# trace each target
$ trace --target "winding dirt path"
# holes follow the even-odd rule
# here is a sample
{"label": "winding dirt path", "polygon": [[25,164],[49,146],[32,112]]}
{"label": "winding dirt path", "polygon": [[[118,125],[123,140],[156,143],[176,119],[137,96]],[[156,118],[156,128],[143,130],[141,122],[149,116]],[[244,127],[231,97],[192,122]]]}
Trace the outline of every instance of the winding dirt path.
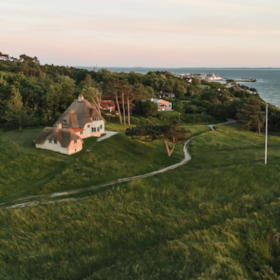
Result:
{"label": "winding dirt path", "polygon": [[[33,206],[43,204],[73,200],[77,200],[74,198],[55,199],[55,198],[72,195],[100,188],[125,182],[128,182],[149,177],[169,171],[177,168],[185,164],[191,160],[191,156],[188,151],[187,148],[190,142],[201,134],[193,137],[185,142],[183,149],[184,155],[184,159],[180,162],[162,169],[148,173],[144,174],[115,180],[88,187],[70,191],[66,192],[55,193],[47,195],[31,196],[19,199],[11,203],[16,203],[6,208],[17,208],[29,206]],[[208,125],[212,132],[216,129],[213,128],[218,125],[222,125],[227,124],[234,123],[237,121],[228,118],[228,121],[224,123]],[[107,138],[105,135],[103,140],[112,136],[117,133],[110,133]],[[37,199],[41,197],[41,200],[34,201],[33,199]],[[17,202],[22,201],[21,204]],[[31,199],[33,201],[27,201]]]}

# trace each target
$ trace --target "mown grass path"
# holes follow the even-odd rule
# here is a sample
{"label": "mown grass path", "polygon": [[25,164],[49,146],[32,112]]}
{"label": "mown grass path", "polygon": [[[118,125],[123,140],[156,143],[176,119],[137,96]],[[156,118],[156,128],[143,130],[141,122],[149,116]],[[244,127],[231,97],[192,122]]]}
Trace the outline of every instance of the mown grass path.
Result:
{"label": "mown grass path", "polygon": [[[149,177],[172,170],[184,165],[191,160],[191,156],[187,148],[190,142],[201,134],[200,134],[193,137],[186,141],[183,147],[184,159],[180,162],[164,168],[159,170],[144,174],[135,176],[118,179],[88,187],[69,191],[65,192],[58,192],[47,195],[38,195],[30,196],[18,199],[9,203],[9,205],[3,203],[2,206],[6,206],[8,208],[17,208],[37,205],[58,202],[62,202],[68,200],[76,200],[72,197],[81,193],[113,185],[136,180],[143,179]],[[207,125],[213,132],[215,126],[233,123],[237,121],[229,119],[226,123],[222,123]],[[103,137],[105,138],[99,140],[103,140],[112,136],[117,133],[112,133]],[[63,200],[59,198],[64,197]]]}

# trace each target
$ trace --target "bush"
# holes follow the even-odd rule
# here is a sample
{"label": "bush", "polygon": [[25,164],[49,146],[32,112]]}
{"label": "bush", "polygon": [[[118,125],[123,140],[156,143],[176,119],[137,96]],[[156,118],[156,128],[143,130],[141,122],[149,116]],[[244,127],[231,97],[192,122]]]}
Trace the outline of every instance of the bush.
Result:
{"label": "bush", "polygon": [[157,104],[149,100],[146,100],[143,105],[144,105],[143,112],[146,116],[156,116],[158,112],[158,108]]}

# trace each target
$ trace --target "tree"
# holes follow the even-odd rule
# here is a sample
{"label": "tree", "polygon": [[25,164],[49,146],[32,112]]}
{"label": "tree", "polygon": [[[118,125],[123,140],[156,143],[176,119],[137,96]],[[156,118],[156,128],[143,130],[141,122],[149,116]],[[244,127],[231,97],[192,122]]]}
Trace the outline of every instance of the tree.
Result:
{"label": "tree", "polygon": [[9,60],[9,55],[8,54],[4,54],[0,52],[0,58],[5,61]]}
{"label": "tree", "polygon": [[173,92],[173,88],[169,85],[165,85],[163,88],[163,91],[166,92]]}
{"label": "tree", "polygon": [[33,116],[35,114],[28,114],[27,110],[24,106],[22,101],[22,97],[19,91],[19,90],[14,87],[12,89],[12,93],[13,95],[11,99],[6,103],[6,107],[4,119],[8,121],[9,122],[14,122],[18,124],[19,126],[19,130],[22,131],[22,127],[23,125],[27,125],[32,122]]}
{"label": "tree", "polygon": [[182,85],[178,85],[178,86],[175,91],[176,98],[177,97],[184,97],[185,93],[186,95],[187,89]]}
{"label": "tree", "polygon": [[96,88],[94,87],[85,86],[82,91],[82,95],[87,99],[90,100],[93,105],[98,112],[101,113],[100,109],[100,105],[102,100],[102,92]]}
{"label": "tree", "polygon": [[237,113],[236,116],[241,123],[243,127],[244,128],[248,130],[257,130],[259,135],[261,132],[261,128],[264,122],[264,113],[265,112],[261,111],[260,105],[260,101],[254,98],[247,100],[247,103],[244,103],[243,107],[237,109]]}
{"label": "tree", "polygon": [[122,101],[122,105],[124,120],[124,125],[126,125],[126,121],[125,106],[125,93],[130,94],[131,90],[131,88],[128,83],[127,80],[123,80],[125,81],[119,81],[118,85],[118,89],[121,93]]}
{"label": "tree", "polygon": [[185,111],[184,104],[182,102],[178,102],[173,106],[175,107],[173,107],[175,111],[182,113],[186,112]]}
{"label": "tree", "polygon": [[122,123],[122,117],[120,108],[119,103],[119,81],[116,80],[110,77],[106,77],[102,85],[102,88],[104,96],[109,97],[114,97],[116,101],[118,112],[120,123],[121,125]]}
{"label": "tree", "polygon": [[195,113],[197,109],[197,106],[195,105],[191,105],[192,110],[193,112],[194,118],[193,122],[195,122]]}
{"label": "tree", "polygon": [[[130,98],[131,102],[133,100],[137,100],[142,103],[143,103],[142,101],[152,96],[154,96],[141,84],[135,84],[133,87]],[[145,104],[144,105],[143,107],[145,108]],[[143,102],[145,103],[147,102]],[[153,113],[152,115],[154,115]],[[156,113],[157,115],[157,112]],[[130,123],[129,124],[130,126]]]}
{"label": "tree", "polygon": [[158,112],[158,105],[155,103],[149,100],[147,100],[144,102],[143,109],[143,113],[147,116],[156,116]]}
{"label": "tree", "polygon": [[[156,140],[163,140],[167,153],[168,156],[170,157],[175,147],[175,143],[176,143],[188,140],[187,136],[190,132],[181,127],[179,122],[173,122],[172,124],[168,125],[163,125],[147,126],[128,128],[126,130],[126,135],[131,137],[134,139],[139,139],[143,141],[152,142]],[[171,151],[168,145],[167,141],[171,141],[172,142],[172,146]]]}
{"label": "tree", "polygon": [[82,86],[94,87],[95,86],[95,82],[94,81],[88,73],[85,78],[81,83]]}
{"label": "tree", "polygon": [[199,78],[195,77],[193,78],[192,79],[192,84],[197,86],[200,85],[201,85],[201,80]]}

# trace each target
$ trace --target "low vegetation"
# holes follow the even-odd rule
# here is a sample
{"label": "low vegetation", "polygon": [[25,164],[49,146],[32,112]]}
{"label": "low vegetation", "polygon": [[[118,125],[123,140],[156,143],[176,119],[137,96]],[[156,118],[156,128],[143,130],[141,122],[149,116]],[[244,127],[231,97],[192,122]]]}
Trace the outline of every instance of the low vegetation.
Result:
{"label": "low vegetation", "polygon": [[[97,143],[95,138],[89,138],[84,140],[83,151],[70,156],[66,156],[52,151],[36,149],[33,141],[42,128],[32,129],[34,128],[26,129],[21,132],[17,130],[2,132],[0,135],[0,167],[2,171],[0,177],[0,203],[15,199],[15,198],[32,194],[44,194],[63,191],[85,187],[120,178],[143,174],[160,169],[178,162],[183,159],[183,152],[182,148],[183,144],[177,144],[171,158],[166,157],[166,149],[163,141],[156,141],[152,143],[144,143],[140,141],[135,141],[124,135],[126,127],[113,123],[106,123],[107,129],[112,130],[119,131],[119,133],[103,142]],[[198,133],[209,130],[208,126],[202,125],[191,126],[192,136]],[[189,125],[184,128],[188,130]],[[91,148],[91,152],[86,151]]]}
{"label": "low vegetation", "polygon": [[97,192],[92,196],[80,200],[18,209],[0,209],[1,236],[0,275],[3,279],[138,279],[276,279],[280,274],[278,263],[280,252],[279,239],[280,233],[279,218],[280,192],[278,184],[279,150],[280,139],[276,136],[269,136],[269,166],[264,166],[264,136],[241,130],[239,125],[217,126],[217,131],[205,133],[195,139],[190,146],[192,161],[178,169],[152,177],[112,187],[103,192]]}
{"label": "low vegetation", "polygon": [[[231,79],[225,85],[210,83],[194,78],[191,84],[165,71],[150,72],[146,75],[134,73],[113,73],[105,69],[94,71],[50,65],[40,65],[38,58],[21,55],[18,60],[0,52],[0,193],[0,279],[14,280],[37,279],[103,280],[112,279],[191,279],[204,280],[229,279],[233,280],[252,279],[280,279],[280,232],[279,217],[280,197],[279,180],[280,110],[269,104],[268,165],[264,165],[264,151],[263,118],[265,104],[255,89],[241,86]],[[51,151],[35,149],[33,140],[44,126],[51,126],[81,92],[97,107],[103,97],[116,101],[118,115],[102,113],[107,120],[106,129],[120,132],[102,143],[95,138],[85,139],[82,151],[68,157]],[[193,159],[187,164],[164,173],[130,182],[72,193],[59,203],[54,196],[47,204],[45,198],[53,193],[79,189],[121,178],[147,173],[180,162],[183,158],[183,140],[198,135],[187,147]],[[175,92],[176,98],[169,99],[175,112],[158,112],[155,103],[141,100],[157,97],[160,91]],[[224,122],[226,118],[237,118],[242,123],[217,126],[217,131],[211,131],[206,124]],[[46,204],[15,209],[6,207],[26,201],[36,199]],[[167,139],[177,142],[171,157],[166,157],[167,146],[159,139]],[[174,121],[182,124],[176,128],[178,141],[172,139],[172,134],[164,135]],[[138,130],[140,136],[151,137],[154,142],[145,142],[127,137],[136,135]],[[156,127],[163,129],[155,138]],[[147,127],[154,128],[147,134]]]}

